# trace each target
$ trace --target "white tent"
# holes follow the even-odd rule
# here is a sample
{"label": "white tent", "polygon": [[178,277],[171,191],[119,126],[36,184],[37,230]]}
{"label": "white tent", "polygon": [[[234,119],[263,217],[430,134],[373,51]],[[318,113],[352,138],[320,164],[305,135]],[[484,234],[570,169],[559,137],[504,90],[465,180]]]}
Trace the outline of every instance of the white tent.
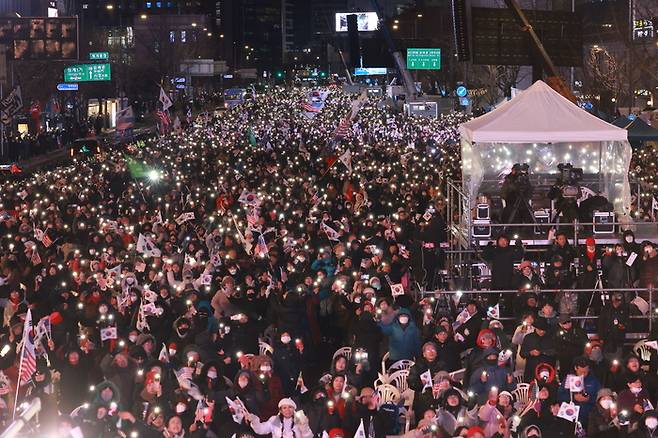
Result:
{"label": "white tent", "polygon": [[513,143],[544,143],[577,142],[620,141],[627,140],[627,132],[596,117],[578,107],[554,90],[543,81],[537,81],[531,87],[519,94],[513,99],[504,103],[491,112],[461,125],[460,132],[467,140],[476,143],[490,143],[494,142]]}
{"label": "white tent", "polygon": [[537,81],[528,89],[489,113],[461,125],[460,129],[462,149],[463,182],[472,206],[484,180],[496,180],[516,163],[529,163],[531,175],[538,176],[556,174],[558,163],[571,163],[576,167],[581,167],[588,176],[596,176],[597,182],[593,190],[601,193],[611,201],[618,213],[628,213],[630,209],[630,188],[628,180],[628,172],[632,151],[627,139],[627,132],[600,119],[583,110],[562,96],[542,81]]}

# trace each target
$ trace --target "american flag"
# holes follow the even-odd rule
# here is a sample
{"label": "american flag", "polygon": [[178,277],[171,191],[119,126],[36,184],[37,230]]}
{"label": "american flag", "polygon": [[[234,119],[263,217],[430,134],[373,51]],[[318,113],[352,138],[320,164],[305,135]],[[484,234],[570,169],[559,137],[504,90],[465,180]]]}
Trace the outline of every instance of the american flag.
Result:
{"label": "american flag", "polygon": [[25,320],[23,332],[23,345],[20,366],[20,380],[19,385],[23,385],[25,382],[29,381],[36,370],[36,357],[35,348],[32,337],[32,321],[31,310],[28,309]]}
{"label": "american flag", "polygon": [[261,234],[258,239],[258,242],[254,251],[254,256],[258,256],[262,258],[266,257],[267,256],[269,251],[263,235]]}
{"label": "american flag", "polygon": [[168,126],[171,122],[169,115],[166,112],[159,110],[157,112],[156,110],[156,115],[161,121],[163,125]]}
{"label": "american flag", "polygon": [[307,101],[306,101],[302,103],[301,106],[303,110],[308,112],[319,113],[321,110],[321,108],[316,107]]}
{"label": "american flag", "polygon": [[349,132],[351,125],[349,118],[345,118],[340,121],[340,122],[338,126],[334,132],[334,135],[336,139],[346,137]]}

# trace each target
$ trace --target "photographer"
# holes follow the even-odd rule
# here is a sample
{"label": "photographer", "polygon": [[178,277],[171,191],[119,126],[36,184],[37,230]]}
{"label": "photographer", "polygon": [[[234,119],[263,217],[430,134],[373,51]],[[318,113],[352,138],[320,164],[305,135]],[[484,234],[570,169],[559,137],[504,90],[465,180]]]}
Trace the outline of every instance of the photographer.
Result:
{"label": "photographer", "polygon": [[530,223],[534,221],[530,211],[526,207],[534,189],[530,183],[528,171],[530,167],[525,163],[517,163],[513,165],[510,173],[505,176],[501,190],[501,196],[505,201],[505,207],[503,211],[501,219],[503,223]]}
{"label": "photographer", "polygon": [[579,213],[577,201],[580,196],[580,187],[578,184],[582,179],[583,173],[582,169],[573,168],[571,164],[559,163],[558,168],[561,172],[556,182],[551,188],[548,193],[548,198],[555,201],[556,212],[552,222],[557,222],[561,213],[565,223],[569,223],[579,219]]}
{"label": "photographer", "polygon": [[[515,246],[510,246],[510,238],[505,234],[501,234],[496,241],[496,247],[491,241],[482,253],[482,258],[490,264],[492,273],[491,280],[491,290],[511,290],[514,286],[514,262],[521,259],[524,254],[524,249],[520,240],[517,240]],[[498,298],[497,294],[489,294],[489,305],[494,305],[498,302]]]}

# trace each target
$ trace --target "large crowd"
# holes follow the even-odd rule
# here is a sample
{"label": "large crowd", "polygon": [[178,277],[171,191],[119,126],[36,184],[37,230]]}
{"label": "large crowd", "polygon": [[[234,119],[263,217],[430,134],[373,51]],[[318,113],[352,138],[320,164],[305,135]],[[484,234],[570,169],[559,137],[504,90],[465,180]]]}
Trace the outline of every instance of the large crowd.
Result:
{"label": "large crowd", "polygon": [[[386,112],[378,99],[349,96],[330,88],[322,111],[308,116],[300,106],[307,94],[299,90],[277,88],[215,118],[203,117],[185,131],[106,151],[102,156],[3,182],[0,208],[2,337],[0,344],[0,421],[5,428],[37,397],[42,407],[19,436],[106,437],[171,437],[382,438],[390,434],[408,437],[658,437],[656,329],[635,348],[627,348],[626,333],[650,330],[646,316],[657,295],[623,290],[637,287],[650,290],[658,278],[658,254],[653,242],[636,242],[630,230],[613,248],[603,248],[592,238],[580,249],[560,233],[541,259],[547,265],[540,271],[537,257],[525,257],[523,246],[502,234],[480,254],[491,266],[490,290],[518,290],[517,295],[462,294],[438,279],[445,268],[447,234],[445,183],[460,173],[458,125],[467,118],[456,113],[429,120]],[[570,293],[565,288],[593,289],[599,279],[615,293]],[[584,324],[572,318],[585,312],[594,317]]]}

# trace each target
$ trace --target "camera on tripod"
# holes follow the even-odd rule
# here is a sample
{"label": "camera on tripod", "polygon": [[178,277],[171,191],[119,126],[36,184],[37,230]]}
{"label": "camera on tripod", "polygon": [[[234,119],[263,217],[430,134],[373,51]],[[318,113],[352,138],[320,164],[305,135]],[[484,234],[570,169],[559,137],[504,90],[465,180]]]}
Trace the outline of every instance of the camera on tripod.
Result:
{"label": "camera on tripod", "polygon": [[563,198],[578,199],[580,196],[580,188],[579,184],[583,178],[583,168],[574,168],[571,163],[561,163],[557,165],[560,172],[560,176],[557,185],[560,186],[561,193]]}
{"label": "camera on tripod", "polygon": [[528,194],[532,192],[532,188],[530,180],[529,171],[529,165],[526,163],[515,163],[512,168],[514,172],[514,181],[518,186],[518,191],[522,194]]}

